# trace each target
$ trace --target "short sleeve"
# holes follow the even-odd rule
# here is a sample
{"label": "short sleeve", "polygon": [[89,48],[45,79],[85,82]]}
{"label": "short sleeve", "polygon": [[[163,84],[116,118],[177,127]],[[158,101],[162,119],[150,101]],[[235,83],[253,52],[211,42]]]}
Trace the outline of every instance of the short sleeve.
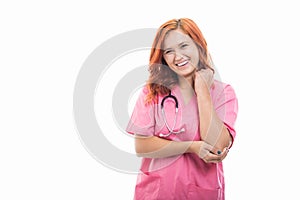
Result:
{"label": "short sleeve", "polygon": [[147,136],[151,136],[154,135],[155,124],[154,113],[154,105],[155,104],[151,103],[146,104],[145,101],[146,95],[148,94],[148,90],[145,86],[141,92],[137,100],[135,105],[131,116],[127,126],[126,131],[130,134],[135,134]]}
{"label": "short sleeve", "polygon": [[222,92],[219,93],[215,103],[215,109],[218,116],[224,123],[224,124],[231,134],[233,141],[236,135],[235,127],[235,123],[237,118],[238,110],[238,101],[234,90],[231,86],[227,84],[223,84],[222,87]]}

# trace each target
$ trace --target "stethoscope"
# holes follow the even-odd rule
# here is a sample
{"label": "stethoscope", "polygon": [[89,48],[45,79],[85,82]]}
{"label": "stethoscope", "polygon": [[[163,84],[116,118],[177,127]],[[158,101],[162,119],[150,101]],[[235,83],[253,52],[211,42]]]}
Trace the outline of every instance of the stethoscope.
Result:
{"label": "stethoscope", "polygon": [[[163,98],[161,104],[161,108],[162,116],[164,123],[166,126],[169,132],[170,133],[166,134],[160,133],[159,136],[162,137],[167,137],[172,134],[178,134],[184,132],[185,130],[186,129],[182,128],[178,131],[174,131],[174,129],[176,125],[177,118],[178,112],[178,102],[177,98],[173,95],[171,94],[171,90],[168,95]],[[175,115],[172,128],[170,128],[169,124],[167,122],[164,109],[164,103],[166,99],[167,99],[170,98],[174,100],[175,104]]]}

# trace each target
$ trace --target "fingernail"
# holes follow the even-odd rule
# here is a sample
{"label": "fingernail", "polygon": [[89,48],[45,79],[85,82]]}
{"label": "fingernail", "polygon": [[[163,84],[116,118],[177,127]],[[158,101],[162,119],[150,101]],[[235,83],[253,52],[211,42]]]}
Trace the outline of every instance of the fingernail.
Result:
{"label": "fingernail", "polygon": [[229,151],[229,148],[227,147],[226,146],[225,150],[228,154]]}

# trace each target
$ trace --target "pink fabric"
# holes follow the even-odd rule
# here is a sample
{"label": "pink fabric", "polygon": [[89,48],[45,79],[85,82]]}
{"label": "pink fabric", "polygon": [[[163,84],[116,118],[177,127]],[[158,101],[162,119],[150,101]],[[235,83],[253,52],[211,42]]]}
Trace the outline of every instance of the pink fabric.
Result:
{"label": "pink fabric", "polygon": [[[176,199],[180,200],[184,199],[219,200],[224,200],[224,180],[222,163],[214,164],[207,164],[195,154],[186,153],[182,155],[156,159],[144,158],[141,167],[141,171],[138,176],[135,193],[135,199],[139,200],[148,199],[165,199],[163,200]],[[144,87],[137,101],[127,128],[127,132],[131,134],[137,134],[147,136],[159,136],[159,133],[168,133],[168,129],[165,126],[162,116],[160,105],[163,96],[158,96],[158,103],[145,105],[144,101],[145,97],[148,92]],[[199,131],[199,117],[196,97],[192,98],[188,104],[184,103],[182,96],[178,87],[174,87],[171,92],[178,100],[179,108],[176,126],[174,130],[179,130],[185,127],[185,132],[178,135],[171,134],[167,139],[175,141],[183,141],[200,140]],[[214,107],[218,115],[227,127],[234,140],[236,133],[234,128],[234,124],[237,116],[238,108],[237,98],[233,89],[230,85],[218,81],[214,81],[214,86],[211,90],[211,95]],[[175,106],[173,100],[169,99],[165,101],[164,107],[167,121],[171,128],[173,125]]]}

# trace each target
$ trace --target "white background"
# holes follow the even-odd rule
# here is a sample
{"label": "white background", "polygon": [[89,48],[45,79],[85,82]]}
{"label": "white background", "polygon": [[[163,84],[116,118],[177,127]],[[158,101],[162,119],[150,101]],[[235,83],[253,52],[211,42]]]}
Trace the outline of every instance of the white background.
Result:
{"label": "white background", "polygon": [[83,146],[78,135],[73,117],[73,92],[76,79],[82,64],[92,51],[108,39],[123,32],[141,28],[156,28],[169,19],[184,17],[189,17],[197,23],[205,36],[216,65],[223,81],[229,83],[234,87],[239,100],[239,115],[236,123],[237,135],[235,143],[224,163],[227,200],[266,199],[294,199],[298,196],[299,164],[298,158],[299,118],[299,49],[300,42],[299,20],[300,16],[297,1],[288,0],[282,1],[175,1],[112,1],[68,1],[1,1],[0,6],[0,135],[0,199],[123,199],[132,199],[135,182],[135,175],[117,172],[104,166],[93,158]]}

